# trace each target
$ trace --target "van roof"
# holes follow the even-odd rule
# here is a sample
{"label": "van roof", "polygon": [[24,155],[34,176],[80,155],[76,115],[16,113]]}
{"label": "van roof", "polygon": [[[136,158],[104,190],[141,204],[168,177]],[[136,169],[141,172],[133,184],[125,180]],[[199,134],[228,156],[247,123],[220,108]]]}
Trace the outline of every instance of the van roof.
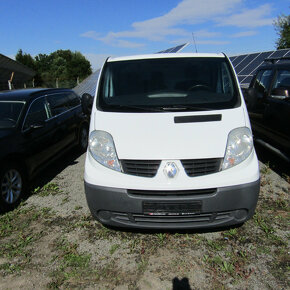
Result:
{"label": "van roof", "polygon": [[154,54],[151,54],[137,55],[118,57],[109,57],[108,62],[124,61],[131,60],[151,59],[171,58],[190,58],[194,57],[215,58],[223,58],[226,56],[222,53],[158,53]]}

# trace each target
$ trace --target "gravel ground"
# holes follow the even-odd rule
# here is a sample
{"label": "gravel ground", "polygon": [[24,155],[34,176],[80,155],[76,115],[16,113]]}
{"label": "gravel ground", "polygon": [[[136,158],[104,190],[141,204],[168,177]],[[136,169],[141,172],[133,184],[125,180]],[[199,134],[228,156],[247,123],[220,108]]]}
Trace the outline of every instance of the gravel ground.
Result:
{"label": "gravel ground", "polygon": [[31,194],[25,202],[12,212],[0,216],[0,289],[22,288],[31,289],[59,288],[64,289],[70,288],[93,289],[210,289],[285,289],[289,287],[289,247],[288,243],[289,231],[289,177],[278,175],[267,166],[261,163],[261,192],[256,213],[252,219],[240,227],[210,232],[199,231],[177,232],[151,232],[121,231],[108,229],[92,219],[86,203],[83,184],[83,171],[85,156],[71,152],[50,167],[36,180]]}

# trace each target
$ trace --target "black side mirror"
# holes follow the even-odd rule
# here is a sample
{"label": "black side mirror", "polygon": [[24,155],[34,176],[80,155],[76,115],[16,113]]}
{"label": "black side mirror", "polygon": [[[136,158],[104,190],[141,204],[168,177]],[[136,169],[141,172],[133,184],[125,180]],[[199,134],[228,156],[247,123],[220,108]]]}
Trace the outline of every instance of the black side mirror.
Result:
{"label": "black side mirror", "polygon": [[93,97],[89,94],[88,93],[84,93],[82,96],[81,101],[82,109],[85,114],[90,115],[92,110],[93,101]]}
{"label": "black side mirror", "polygon": [[247,88],[249,89],[244,89],[242,90],[243,92],[244,97],[246,104],[249,110],[250,109],[251,109],[255,107],[257,99],[256,97],[256,93],[254,88]]}
{"label": "black side mirror", "polygon": [[289,99],[290,95],[289,97],[289,91],[287,89],[283,88],[274,88],[271,93],[271,97],[277,99],[286,100],[284,99]]}

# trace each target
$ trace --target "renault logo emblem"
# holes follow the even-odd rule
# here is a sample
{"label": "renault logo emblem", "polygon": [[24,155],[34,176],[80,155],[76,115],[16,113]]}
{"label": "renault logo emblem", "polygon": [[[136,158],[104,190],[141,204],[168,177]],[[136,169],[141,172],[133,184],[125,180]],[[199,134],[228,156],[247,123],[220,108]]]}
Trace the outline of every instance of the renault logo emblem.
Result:
{"label": "renault logo emblem", "polygon": [[164,174],[169,178],[173,178],[177,175],[178,171],[178,169],[177,165],[173,162],[170,162],[166,163],[166,164],[164,168]]}

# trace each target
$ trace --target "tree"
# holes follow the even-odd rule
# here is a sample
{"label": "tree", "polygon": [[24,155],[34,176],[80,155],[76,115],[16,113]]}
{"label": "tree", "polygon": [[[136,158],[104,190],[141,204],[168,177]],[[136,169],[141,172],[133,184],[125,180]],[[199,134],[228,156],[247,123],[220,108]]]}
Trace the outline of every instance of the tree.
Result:
{"label": "tree", "polygon": [[58,50],[48,55],[44,54],[39,54],[33,58],[28,54],[24,54],[20,48],[16,56],[16,60],[32,68],[36,71],[35,82],[37,86],[48,87],[54,87],[56,84],[56,80],[57,80],[59,87],[66,87],[71,88],[76,86],[77,77],[81,81],[92,73],[91,66],[90,62],[79,52],[73,52],[69,50]]}
{"label": "tree", "polygon": [[23,51],[20,49],[19,49],[15,57],[16,61],[17,61],[34,70],[35,68],[35,61],[33,57],[29,54],[25,53],[23,55]]}
{"label": "tree", "polygon": [[274,21],[274,25],[278,35],[279,35],[279,37],[277,41],[276,40],[277,49],[281,49],[290,48],[290,15],[286,15],[282,14],[281,16],[278,16],[278,19]]}

